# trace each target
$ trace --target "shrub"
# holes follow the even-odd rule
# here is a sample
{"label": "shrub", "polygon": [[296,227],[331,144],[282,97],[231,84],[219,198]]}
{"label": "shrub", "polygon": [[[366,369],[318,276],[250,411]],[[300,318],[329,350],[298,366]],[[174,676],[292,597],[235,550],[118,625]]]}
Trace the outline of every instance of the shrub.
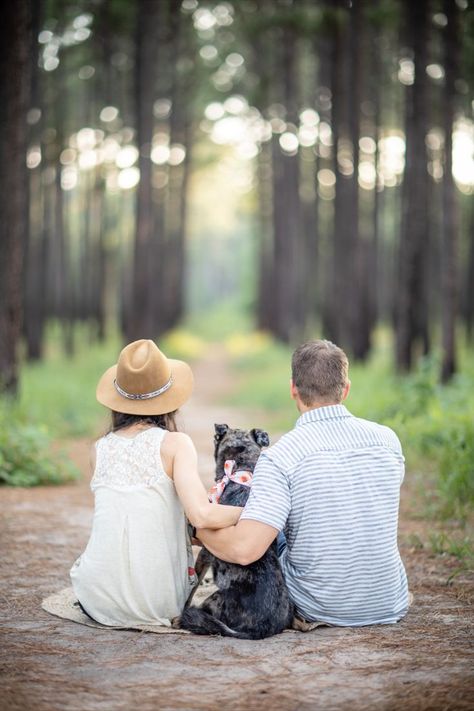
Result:
{"label": "shrub", "polygon": [[460,415],[451,419],[446,426],[445,440],[441,452],[439,484],[438,485],[443,511],[447,515],[462,516],[464,511],[471,509],[474,505],[474,424],[470,416]]}
{"label": "shrub", "polygon": [[0,484],[15,486],[31,486],[43,484],[58,484],[78,478],[79,471],[58,452],[57,457],[51,453],[51,442],[45,431],[38,427],[23,422],[15,412],[3,404],[0,408]]}

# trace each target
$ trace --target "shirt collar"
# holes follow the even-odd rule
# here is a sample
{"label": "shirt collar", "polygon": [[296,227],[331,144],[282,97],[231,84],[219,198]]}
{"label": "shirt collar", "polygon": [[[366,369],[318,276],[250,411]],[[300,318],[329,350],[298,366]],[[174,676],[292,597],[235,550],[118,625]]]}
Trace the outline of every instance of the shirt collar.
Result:
{"label": "shirt collar", "polygon": [[296,426],[303,425],[312,422],[316,422],[334,419],[346,418],[347,417],[353,417],[344,405],[338,404],[336,405],[331,405],[317,408],[306,412],[301,415],[296,422]]}

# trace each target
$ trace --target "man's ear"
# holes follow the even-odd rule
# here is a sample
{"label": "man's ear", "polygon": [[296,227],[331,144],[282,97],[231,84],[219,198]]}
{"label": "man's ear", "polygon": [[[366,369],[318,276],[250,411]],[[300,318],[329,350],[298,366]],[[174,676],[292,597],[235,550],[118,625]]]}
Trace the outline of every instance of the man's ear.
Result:
{"label": "man's ear", "polygon": [[270,442],[268,433],[260,429],[252,429],[250,432],[251,436],[260,447],[265,447],[269,446]]}
{"label": "man's ear", "polygon": [[350,390],[351,386],[351,382],[352,381],[348,380],[345,387],[342,398],[342,402],[343,401],[348,397]]}
{"label": "man's ear", "polygon": [[290,395],[293,400],[296,400],[298,395],[298,392],[293,380],[291,378],[290,380]]}

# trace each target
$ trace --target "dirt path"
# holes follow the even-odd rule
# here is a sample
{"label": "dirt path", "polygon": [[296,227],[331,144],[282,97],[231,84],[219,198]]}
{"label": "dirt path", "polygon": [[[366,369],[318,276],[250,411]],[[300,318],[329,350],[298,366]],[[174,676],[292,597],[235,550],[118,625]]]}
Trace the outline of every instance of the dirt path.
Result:
{"label": "dirt path", "polygon": [[[92,498],[88,488],[88,442],[72,443],[71,454],[84,470],[84,480],[76,485],[25,490],[0,489],[1,543],[1,684],[0,707],[6,711],[16,709],[41,711],[88,710],[118,711],[136,707],[143,711],[175,709],[202,711],[264,709],[309,711],[315,709],[385,710],[474,709],[474,660],[472,649],[473,613],[469,601],[469,582],[458,577],[454,586],[446,587],[446,580],[457,563],[409,549],[409,534],[422,526],[405,512],[401,527],[401,549],[416,602],[406,619],[397,625],[354,629],[323,628],[307,634],[289,632],[261,642],[96,630],[50,616],[39,608],[42,598],[67,585],[70,565],[87,543],[92,517]],[[265,427],[265,417],[260,413],[244,413],[216,403],[232,382],[222,353],[214,351],[195,367],[197,387],[192,403],[183,411],[184,426],[196,442],[206,485],[212,478],[212,438],[214,422]],[[404,494],[409,496],[409,481]]]}

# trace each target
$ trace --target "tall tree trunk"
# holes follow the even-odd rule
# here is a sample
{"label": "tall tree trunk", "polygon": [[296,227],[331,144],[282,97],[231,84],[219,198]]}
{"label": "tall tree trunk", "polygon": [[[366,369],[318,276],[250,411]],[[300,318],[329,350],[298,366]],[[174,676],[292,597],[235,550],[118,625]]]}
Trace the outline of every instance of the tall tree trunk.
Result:
{"label": "tall tree trunk", "polygon": [[[296,341],[303,332],[306,314],[301,291],[301,281],[300,276],[305,265],[304,261],[301,226],[301,208],[299,192],[299,152],[294,155],[283,154],[277,140],[274,140],[274,157],[277,181],[274,194],[274,208],[277,201],[282,207],[273,214],[281,223],[275,224],[275,250],[276,320],[275,329],[277,337],[284,342]],[[283,29],[283,43],[279,57],[282,80],[282,96],[286,111],[287,121],[296,125],[298,112],[297,61],[297,38],[293,27],[285,25]]]}
{"label": "tall tree trunk", "polygon": [[420,339],[427,348],[427,298],[425,260],[428,250],[428,180],[425,138],[429,128],[429,102],[426,69],[427,64],[429,5],[428,0],[405,1],[408,37],[414,53],[414,83],[406,89],[406,130],[406,160],[402,199],[402,218],[399,257],[396,332],[396,362],[399,370],[408,370],[412,366],[415,344]]}
{"label": "tall tree trunk", "polygon": [[[24,309],[23,330],[28,360],[38,360],[42,357],[45,314],[46,266],[46,251],[43,236],[41,213],[42,207],[41,165],[29,171],[27,182],[29,210],[29,216],[25,238],[24,291]],[[41,74],[38,70],[38,59],[39,49],[38,36],[42,22],[44,4],[42,0],[37,0],[32,5],[32,23],[30,56],[31,66],[30,76],[31,86],[31,98],[29,129],[29,147],[40,147],[44,108],[43,93],[40,83]]]}
{"label": "tall tree trunk", "polygon": [[257,290],[257,327],[262,330],[272,331],[274,324],[274,296],[272,286],[274,270],[271,217],[272,211],[271,200],[271,145],[266,141],[261,147],[257,160],[258,192],[258,203],[259,259]]}
{"label": "tall tree trunk", "polygon": [[331,84],[332,102],[333,168],[336,180],[335,185],[332,282],[329,286],[330,314],[327,324],[329,328],[328,334],[331,339],[343,347],[350,347],[350,325],[349,312],[351,295],[351,286],[348,276],[353,267],[349,255],[349,231],[354,225],[348,225],[347,215],[350,203],[350,179],[341,168],[341,154],[348,139],[348,128],[347,71],[348,57],[347,18],[342,13],[342,0],[337,0],[339,12],[334,16],[332,71]]}
{"label": "tall tree trunk", "polygon": [[444,0],[444,10],[448,23],[444,31],[444,60],[445,76],[443,110],[444,140],[444,168],[442,189],[443,215],[442,257],[441,262],[441,283],[442,335],[443,355],[441,377],[443,382],[449,380],[456,370],[456,356],[455,329],[457,313],[458,281],[457,247],[458,239],[458,210],[455,186],[452,171],[452,135],[455,116],[456,94],[455,85],[458,69],[458,47],[459,43],[458,10],[456,0]]}
{"label": "tall tree trunk", "polygon": [[358,176],[359,162],[360,117],[361,105],[364,49],[365,43],[365,25],[363,13],[363,0],[353,0],[350,10],[349,51],[349,130],[352,153],[353,171],[350,182],[349,210],[346,219],[350,227],[348,231],[348,242],[349,258],[354,266],[345,276],[349,287],[349,297],[347,307],[349,313],[351,350],[355,359],[362,360],[367,356],[370,346],[369,281],[375,277],[369,273],[369,251],[367,239],[361,233],[359,206],[360,201]]}
{"label": "tall tree trunk", "polygon": [[140,181],[137,188],[136,207],[136,224],[132,287],[132,300],[131,317],[127,319],[126,339],[131,341],[141,338],[152,338],[156,336],[153,320],[153,305],[152,290],[157,287],[149,279],[149,268],[150,248],[154,233],[154,221],[152,197],[152,165],[150,155],[153,132],[153,104],[155,96],[155,64],[157,44],[156,39],[156,19],[159,12],[160,0],[138,0],[137,8],[135,79],[136,123],[138,148],[140,152],[139,159]]}
{"label": "tall tree trunk", "polygon": [[382,282],[380,268],[383,263],[380,252],[381,204],[382,193],[379,189],[378,175],[379,171],[379,147],[381,116],[381,97],[383,76],[382,75],[382,60],[375,32],[372,29],[371,38],[371,48],[370,59],[372,63],[372,73],[369,90],[374,112],[373,127],[373,136],[375,143],[374,163],[375,175],[375,181],[373,197],[372,230],[372,237],[370,249],[370,263],[369,272],[370,276],[369,293],[369,328],[371,333],[376,326],[380,310],[379,303],[380,291],[379,286]]}
{"label": "tall tree trunk", "polygon": [[[256,328],[273,333],[275,321],[275,302],[272,287],[275,266],[274,261],[273,227],[272,222],[272,141],[266,141],[261,144],[256,167],[258,191],[258,211],[257,228],[259,237],[257,241],[258,248],[257,255],[258,265],[256,291]],[[259,33],[253,38],[250,70],[259,76],[258,90],[253,98],[253,103],[260,111],[265,117],[270,103],[269,90],[272,79],[272,74],[274,54],[274,46],[263,33]],[[260,14],[266,11],[266,2],[258,0],[257,5]]]}
{"label": "tall tree trunk", "polygon": [[193,100],[196,81],[196,74],[193,61],[194,44],[192,35],[187,32],[186,18],[180,13],[180,0],[171,0],[169,9],[168,30],[168,55],[167,60],[169,67],[167,91],[171,91],[171,114],[169,122],[170,146],[181,144],[185,150],[184,160],[177,165],[169,165],[168,174],[169,178],[165,209],[166,213],[165,227],[166,231],[165,256],[161,247],[161,261],[166,255],[166,263],[163,272],[164,291],[156,307],[161,310],[160,331],[173,327],[183,313],[184,295],[185,233],[188,184],[192,145],[192,120],[189,114]]}
{"label": "tall tree trunk", "polygon": [[32,3],[28,0],[18,3],[7,3],[3,8],[0,35],[0,182],[2,187],[0,195],[1,232],[0,237],[0,391],[15,395],[18,385],[18,350],[22,325],[22,276],[25,238],[27,227],[28,208],[27,199],[27,173],[26,162],[27,134],[26,113],[30,104],[30,64]]}

